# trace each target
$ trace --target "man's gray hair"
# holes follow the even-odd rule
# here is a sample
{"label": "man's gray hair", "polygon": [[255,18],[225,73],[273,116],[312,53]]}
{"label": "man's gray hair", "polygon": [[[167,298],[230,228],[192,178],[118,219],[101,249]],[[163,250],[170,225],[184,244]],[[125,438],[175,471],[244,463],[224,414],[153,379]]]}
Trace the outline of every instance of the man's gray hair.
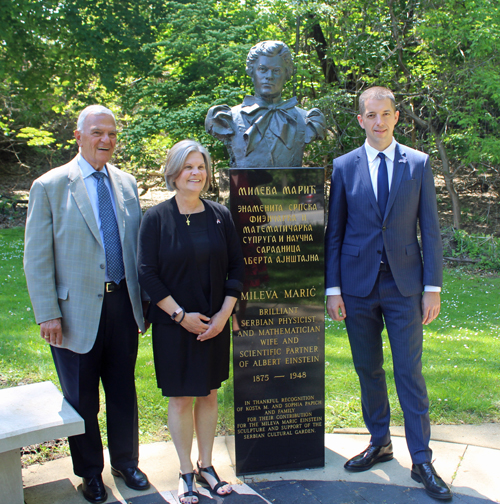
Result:
{"label": "man's gray hair", "polygon": [[83,132],[84,123],[86,118],[90,115],[107,115],[111,116],[116,123],[115,116],[111,110],[101,105],[92,105],[88,106],[80,112],[77,123],[77,131]]}
{"label": "man's gray hair", "polygon": [[285,65],[286,79],[287,81],[293,75],[294,69],[292,56],[289,48],[285,43],[278,41],[263,41],[252,47],[248,54],[246,62],[246,72],[252,79],[255,71],[255,66],[260,56],[265,56],[269,57],[280,56],[283,60]]}
{"label": "man's gray hair", "polygon": [[366,90],[360,95],[359,100],[359,113],[362,117],[365,112],[365,102],[370,99],[375,99],[379,100],[388,99],[390,100],[394,111],[396,111],[396,103],[394,95],[390,89],[385,87],[378,86],[374,86]]}
{"label": "man's gray hair", "polygon": [[175,144],[170,150],[166,158],[165,173],[164,172],[166,185],[169,190],[176,190],[175,181],[179,176],[183,169],[187,158],[190,153],[195,152],[201,153],[204,159],[207,177],[202,191],[206,191],[209,187],[211,183],[211,159],[208,150],[199,143],[193,140],[186,139]]}

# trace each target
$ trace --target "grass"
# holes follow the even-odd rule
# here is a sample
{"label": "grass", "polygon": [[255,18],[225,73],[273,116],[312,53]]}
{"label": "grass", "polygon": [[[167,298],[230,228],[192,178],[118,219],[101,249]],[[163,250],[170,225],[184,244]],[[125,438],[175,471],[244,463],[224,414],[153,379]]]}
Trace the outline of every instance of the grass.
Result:
{"label": "grass", "polygon": [[[446,269],[440,317],[425,329],[423,365],[430,399],[432,423],[477,423],[500,420],[500,374],[498,370],[498,356],[500,352],[500,308],[499,304],[500,278],[472,273],[463,268]],[[50,380],[59,385],[48,346],[40,337],[27,291],[22,265],[23,245],[23,228],[0,230],[0,387]],[[326,319],[326,431],[330,432],[339,427],[364,427],[360,411],[359,386],[353,367],[345,326]],[[140,336],[136,373],[140,423],[140,442],[145,443],[170,438],[166,427],[168,401],[157,388],[153,362],[151,336],[149,332]],[[233,385],[231,377],[219,390],[220,413],[218,433],[233,433]],[[386,371],[392,409],[392,424],[403,425],[403,418],[394,387],[390,347],[384,334],[384,346],[386,353]],[[105,441],[105,404],[101,405],[100,420]]]}
{"label": "grass", "polygon": [[[445,270],[441,312],[437,320],[424,328],[423,370],[428,389],[431,422],[436,424],[477,423],[500,420],[500,374],[498,370],[498,357],[500,349],[500,308],[499,304],[500,278],[476,275],[459,268]],[[359,389],[356,375],[353,369],[348,340],[344,324],[333,323],[328,317],[326,327],[326,432],[338,427],[363,427],[364,423],[360,412]],[[384,330],[383,337],[386,375],[390,398],[393,425],[403,425],[403,414],[398,401],[395,388],[391,353],[387,335]]]}
{"label": "grass", "polygon": [[13,385],[47,380],[58,381],[52,362],[49,349],[39,336],[39,330],[35,322],[30,300],[28,294],[22,265],[23,251],[23,228],[0,230],[0,381],[0,385]]}

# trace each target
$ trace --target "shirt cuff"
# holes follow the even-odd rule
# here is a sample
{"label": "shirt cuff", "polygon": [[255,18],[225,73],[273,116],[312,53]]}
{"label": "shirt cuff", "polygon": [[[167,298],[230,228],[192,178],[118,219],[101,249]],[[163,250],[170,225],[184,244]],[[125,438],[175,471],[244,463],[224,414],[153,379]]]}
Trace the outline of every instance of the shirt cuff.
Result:
{"label": "shirt cuff", "polygon": [[441,287],[435,286],[425,285],[424,288],[424,292],[441,292]]}
{"label": "shirt cuff", "polygon": [[331,287],[326,289],[325,294],[326,296],[341,295],[341,288],[339,287]]}

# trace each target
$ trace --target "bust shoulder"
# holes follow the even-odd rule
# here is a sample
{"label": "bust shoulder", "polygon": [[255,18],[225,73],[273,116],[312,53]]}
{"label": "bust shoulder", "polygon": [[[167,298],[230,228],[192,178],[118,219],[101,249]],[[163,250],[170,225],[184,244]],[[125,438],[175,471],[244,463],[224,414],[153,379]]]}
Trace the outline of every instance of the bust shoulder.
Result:
{"label": "bust shoulder", "polygon": [[304,110],[305,114],[305,120],[307,128],[306,138],[305,140],[307,144],[314,140],[320,139],[324,139],[326,135],[326,120],[324,114],[317,108],[313,108],[307,111]]}
{"label": "bust shoulder", "polygon": [[232,108],[225,104],[223,105],[217,105],[210,108],[205,119],[205,128],[206,132],[215,137],[221,139],[234,134],[233,109],[241,108],[241,106],[237,106]]}

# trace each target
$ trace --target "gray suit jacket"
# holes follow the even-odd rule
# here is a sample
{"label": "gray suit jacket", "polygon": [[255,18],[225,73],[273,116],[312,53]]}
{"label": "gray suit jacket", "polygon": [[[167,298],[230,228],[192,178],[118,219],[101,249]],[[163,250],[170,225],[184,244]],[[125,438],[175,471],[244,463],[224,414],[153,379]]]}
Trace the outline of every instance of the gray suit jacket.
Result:
{"label": "gray suit jacket", "polygon": [[[35,180],[30,191],[25,237],[24,269],[37,323],[62,317],[63,347],[78,353],[87,353],[93,347],[98,329],[104,295],[105,271],[105,254],[97,224],[79,166],[75,158],[66,165],[51,170]],[[107,168],[114,195],[127,284],[135,319],[140,329],[144,330],[141,294],[137,272],[137,245],[141,214],[136,181],[131,175],[123,172],[108,163]]]}

